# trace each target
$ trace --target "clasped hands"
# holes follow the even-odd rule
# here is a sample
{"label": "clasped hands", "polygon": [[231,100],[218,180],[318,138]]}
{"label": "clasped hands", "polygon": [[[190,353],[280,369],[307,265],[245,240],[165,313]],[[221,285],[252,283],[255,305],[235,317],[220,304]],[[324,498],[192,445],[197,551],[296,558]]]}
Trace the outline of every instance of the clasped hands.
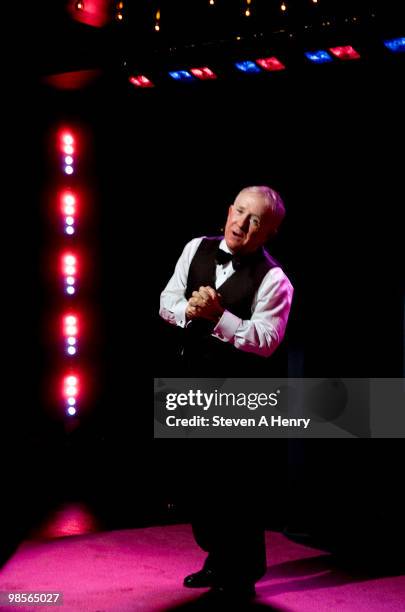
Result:
{"label": "clasped hands", "polygon": [[216,322],[220,319],[225,309],[220,304],[221,295],[215,291],[212,287],[207,286],[205,287],[201,286],[198,291],[194,291],[188,302],[186,310],[186,317],[189,319],[204,318]]}

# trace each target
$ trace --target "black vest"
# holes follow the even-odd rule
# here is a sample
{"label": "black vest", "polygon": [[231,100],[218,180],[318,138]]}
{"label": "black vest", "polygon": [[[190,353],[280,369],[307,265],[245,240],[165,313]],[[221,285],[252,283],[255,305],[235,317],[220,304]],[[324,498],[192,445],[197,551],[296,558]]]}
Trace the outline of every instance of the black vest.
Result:
{"label": "black vest", "polygon": [[[202,318],[190,322],[184,331],[183,360],[189,376],[238,377],[258,377],[279,376],[272,367],[273,354],[270,361],[266,358],[236,349],[228,342],[224,342],[211,335],[215,324]],[[262,248],[256,252],[244,258],[236,270],[218,289],[222,297],[221,302],[225,309],[244,320],[251,318],[253,298],[264,277],[271,268],[280,266]],[[203,238],[196,252],[189,269],[185,298],[189,299],[193,291],[198,290],[201,285],[215,287],[216,252],[223,237]]]}

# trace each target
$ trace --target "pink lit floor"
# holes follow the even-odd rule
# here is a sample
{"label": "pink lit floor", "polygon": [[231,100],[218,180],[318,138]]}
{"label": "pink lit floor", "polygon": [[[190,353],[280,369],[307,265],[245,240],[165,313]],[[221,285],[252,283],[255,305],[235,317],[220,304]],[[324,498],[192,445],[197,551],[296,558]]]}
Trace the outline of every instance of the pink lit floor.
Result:
{"label": "pink lit floor", "polygon": [[[205,555],[194,543],[190,526],[185,524],[100,532],[86,508],[77,505],[62,509],[51,518],[46,525],[23,542],[0,571],[0,591],[63,592],[63,607],[0,607],[3,611],[61,610],[95,612],[150,612],[201,609],[201,597],[205,590],[188,590],[182,587],[183,576],[200,568]],[[291,542],[279,533],[267,532],[268,572],[257,585],[257,600],[249,609],[301,612],[352,612],[356,611],[379,612],[405,610],[405,576],[374,577],[346,572],[338,568],[331,556],[323,552]]]}

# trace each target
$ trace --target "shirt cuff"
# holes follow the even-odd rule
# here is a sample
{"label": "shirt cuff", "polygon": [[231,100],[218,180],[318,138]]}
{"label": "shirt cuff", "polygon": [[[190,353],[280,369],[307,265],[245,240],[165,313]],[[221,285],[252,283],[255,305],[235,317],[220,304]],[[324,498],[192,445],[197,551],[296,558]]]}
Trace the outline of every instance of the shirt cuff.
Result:
{"label": "shirt cuff", "polygon": [[173,308],[173,314],[174,314],[177,326],[182,327],[182,328],[186,327],[187,322],[186,317],[186,313],[187,303],[189,303],[186,300],[182,301]]}
{"label": "shirt cuff", "polygon": [[241,324],[243,320],[229,312],[230,311],[225,310],[222,315],[220,319],[214,329],[212,335],[225,342],[227,341],[231,341],[235,335],[236,331]]}

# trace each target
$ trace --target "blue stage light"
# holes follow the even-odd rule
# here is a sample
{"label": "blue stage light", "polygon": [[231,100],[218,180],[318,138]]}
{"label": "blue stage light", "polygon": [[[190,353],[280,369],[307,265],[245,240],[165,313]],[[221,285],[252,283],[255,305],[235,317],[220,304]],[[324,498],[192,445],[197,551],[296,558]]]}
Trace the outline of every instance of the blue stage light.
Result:
{"label": "blue stage light", "polygon": [[384,44],[390,51],[395,52],[405,52],[405,37],[399,37],[401,38],[397,38],[384,41]]}
{"label": "blue stage light", "polygon": [[189,72],[184,70],[181,70],[177,71],[173,71],[169,72],[169,75],[175,80],[179,81],[194,80],[194,76]]}
{"label": "blue stage light", "polygon": [[235,65],[237,69],[243,72],[256,73],[262,72],[260,67],[252,61],[243,61],[241,62],[236,62]]}
{"label": "blue stage light", "polygon": [[317,50],[319,51],[311,52],[305,52],[305,56],[312,62],[317,63],[324,63],[333,61],[332,57],[327,51],[323,50]]}

